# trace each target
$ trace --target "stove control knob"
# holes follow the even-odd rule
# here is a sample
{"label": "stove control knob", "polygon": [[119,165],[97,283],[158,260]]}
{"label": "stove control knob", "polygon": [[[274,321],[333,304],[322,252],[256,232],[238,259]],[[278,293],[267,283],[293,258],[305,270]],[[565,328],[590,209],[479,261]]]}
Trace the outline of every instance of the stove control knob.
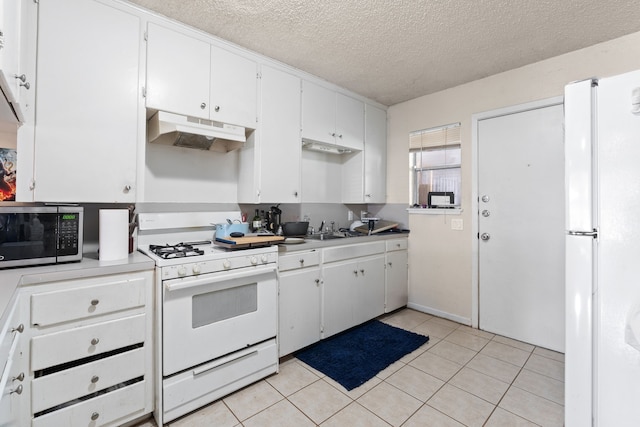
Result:
{"label": "stove control knob", "polygon": [[183,266],[179,266],[177,270],[178,276],[183,277],[186,275],[186,268]]}
{"label": "stove control knob", "polygon": [[263,263],[267,263],[268,261],[268,256],[266,255],[262,255],[261,258],[261,262]]}
{"label": "stove control knob", "polygon": [[201,273],[201,266],[197,264],[194,264],[192,268],[192,271],[194,275],[197,275]]}
{"label": "stove control knob", "polygon": [[253,265],[257,265],[258,263],[258,261],[256,257],[254,256],[253,255],[250,259],[251,264]]}
{"label": "stove control knob", "polygon": [[230,264],[229,260],[224,260],[223,262],[223,266],[225,269],[229,269],[231,266],[231,262]]}

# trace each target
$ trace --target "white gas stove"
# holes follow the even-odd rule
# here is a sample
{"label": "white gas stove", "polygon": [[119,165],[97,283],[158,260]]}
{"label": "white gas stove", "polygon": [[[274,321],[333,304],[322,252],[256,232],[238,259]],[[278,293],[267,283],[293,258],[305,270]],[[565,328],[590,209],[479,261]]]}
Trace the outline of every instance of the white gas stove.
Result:
{"label": "white gas stove", "polygon": [[186,213],[139,213],[138,249],[156,262],[156,371],[159,379],[156,383],[156,407],[154,414],[158,425],[162,425],[215,400],[278,371],[277,332],[277,245],[231,250],[214,244],[216,225],[240,220],[240,212],[190,212]]}
{"label": "white gas stove", "polygon": [[186,212],[184,213],[140,213],[139,218],[138,249],[154,260],[161,271],[162,280],[230,270],[273,263],[277,263],[277,246],[269,246],[232,250],[214,244],[216,224],[222,224],[231,221],[240,221],[240,212]]}

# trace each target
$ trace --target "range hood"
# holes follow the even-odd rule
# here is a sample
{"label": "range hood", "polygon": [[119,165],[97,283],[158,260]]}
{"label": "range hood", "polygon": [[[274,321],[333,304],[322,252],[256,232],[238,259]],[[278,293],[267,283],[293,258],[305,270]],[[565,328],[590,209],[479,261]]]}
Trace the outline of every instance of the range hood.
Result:
{"label": "range hood", "polygon": [[320,152],[330,154],[334,154],[339,155],[351,153],[359,150],[354,150],[350,148],[340,146],[335,144],[325,143],[306,139],[302,139],[302,147],[304,150]]}
{"label": "range hood", "polygon": [[245,128],[228,124],[160,111],[158,111],[149,118],[147,124],[148,142],[182,147],[222,152],[228,152],[242,147],[246,141]]}

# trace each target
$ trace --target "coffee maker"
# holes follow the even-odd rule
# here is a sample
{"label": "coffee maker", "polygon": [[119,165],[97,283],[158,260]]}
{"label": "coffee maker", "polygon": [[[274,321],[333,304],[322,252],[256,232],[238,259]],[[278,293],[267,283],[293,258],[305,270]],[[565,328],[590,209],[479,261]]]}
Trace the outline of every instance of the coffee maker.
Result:
{"label": "coffee maker", "polygon": [[271,206],[270,210],[266,213],[267,219],[267,230],[272,233],[276,234],[281,224],[281,219],[282,211],[279,207],[279,204],[275,206]]}

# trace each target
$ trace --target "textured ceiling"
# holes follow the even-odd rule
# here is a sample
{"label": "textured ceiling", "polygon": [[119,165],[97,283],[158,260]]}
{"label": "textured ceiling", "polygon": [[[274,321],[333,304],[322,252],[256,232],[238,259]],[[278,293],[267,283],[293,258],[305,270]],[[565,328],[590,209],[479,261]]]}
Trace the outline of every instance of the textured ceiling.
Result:
{"label": "textured ceiling", "polygon": [[300,69],[386,105],[391,105],[628,34],[640,31],[640,6],[637,0],[433,0],[425,1],[383,0],[128,0],[134,3]]}

